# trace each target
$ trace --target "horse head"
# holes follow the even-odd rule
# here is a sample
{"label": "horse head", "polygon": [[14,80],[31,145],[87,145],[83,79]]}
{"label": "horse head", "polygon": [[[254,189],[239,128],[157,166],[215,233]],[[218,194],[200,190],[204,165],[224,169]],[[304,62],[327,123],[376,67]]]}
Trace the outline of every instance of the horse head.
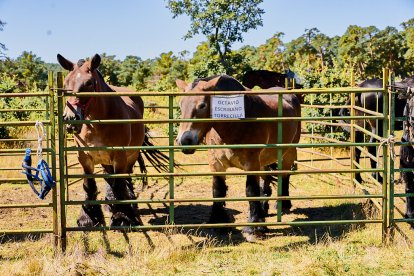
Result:
{"label": "horse head", "polygon": [[[57,58],[60,65],[69,72],[64,81],[64,89],[74,92],[86,92],[101,91],[98,86],[100,86],[100,74],[97,70],[101,61],[101,57],[96,53],[91,59],[86,61],[82,59],[77,62],[76,64],[66,59],[58,53]],[[64,108],[63,118],[65,121],[70,120],[83,120],[88,113],[88,109],[94,98],[92,97],[79,97],[73,96],[68,98],[65,109]],[[83,125],[77,124],[73,125],[71,124],[66,124],[66,130],[70,133],[79,134]]]}
{"label": "horse head", "polygon": [[[208,118],[210,117],[210,95],[190,95],[188,96],[183,96],[180,101],[181,118],[185,119]],[[176,138],[176,143],[179,145],[196,145],[200,143],[209,129],[208,123],[190,122],[180,122],[179,131]],[[192,84],[188,84],[181,80],[176,80],[177,86],[184,92],[196,92],[209,91],[213,84],[213,82],[218,80],[212,79],[214,80],[206,81],[201,80],[197,81]],[[196,149],[183,149],[182,152],[186,154],[193,154]]]}
{"label": "horse head", "polygon": [[406,119],[403,124],[404,125],[403,129],[404,131],[402,139],[406,141],[410,142],[414,141],[414,76],[412,76],[407,78],[400,82],[396,82],[394,88],[398,95],[398,99],[405,99],[406,103],[403,114]]}
{"label": "horse head", "polygon": [[[196,95],[183,96],[180,101],[181,117],[184,119],[211,118],[211,106],[210,95],[197,95],[197,92],[212,91],[244,91],[247,89],[235,79],[226,75],[219,75],[195,80],[191,85],[181,80],[176,81],[177,86],[183,91],[186,92],[196,93]],[[179,145],[196,145],[200,143],[208,132],[213,127],[213,123],[191,122],[182,122],[179,127],[179,131],[177,135],[176,142]],[[187,154],[191,154],[196,151],[193,149],[182,149],[183,153]]]}

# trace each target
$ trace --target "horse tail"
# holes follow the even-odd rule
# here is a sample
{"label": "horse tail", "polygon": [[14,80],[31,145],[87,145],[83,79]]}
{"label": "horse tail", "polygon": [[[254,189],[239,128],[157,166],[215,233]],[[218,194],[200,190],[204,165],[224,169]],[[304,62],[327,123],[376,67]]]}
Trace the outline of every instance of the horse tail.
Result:
{"label": "horse tail", "polygon": [[[145,149],[141,151],[139,156],[138,158],[138,162],[142,173],[144,169],[146,173],[146,169],[145,164],[142,154],[141,156],[141,152],[145,157],[155,169],[157,172],[162,173],[166,173],[170,172],[169,169],[169,156],[157,149],[149,148],[150,149]],[[151,139],[151,135],[149,134],[149,130],[146,126],[145,129],[145,134],[144,139],[143,146],[147,146],[152,147],[155,145],[149,140]],[[180,166],[178,163],[174,162],[174,167],[179,168]]]}
{"label": "horse tail", "polygon": [[148,184],[148,177],[146,176],[147,172],[147,168],[146,167],[145,162],[142,156],[142,152],[140,152],[137,160],[139,165],[140,171],[140,172],[145,175],[142,178],[142,188],[144,189]]}

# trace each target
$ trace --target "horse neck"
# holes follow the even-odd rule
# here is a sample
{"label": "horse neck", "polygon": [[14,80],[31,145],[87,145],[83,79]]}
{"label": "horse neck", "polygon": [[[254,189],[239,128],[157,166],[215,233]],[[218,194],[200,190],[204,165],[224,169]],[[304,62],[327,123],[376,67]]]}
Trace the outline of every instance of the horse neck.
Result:
{"label": "horse neck", "polygon": [[[109,106],[110,102],[114,99],[111,97],[95,97],[93,101],[93,103],[90,109],[89,116],[90,116],[95,119],[102,119],[106,118],[109,110]],[[93,71],[93,75],[96,81],[95,92],[115,92],[105,81],[103,77],[99,71],[97,70]]]}
{"label": "horse neck", "polygon": [[97,70],[96,69],[93,73],[93,76],[96,80],[96,92],[114,92],[114,90],[110,88],[110,87],[105,81],[101,73]]}

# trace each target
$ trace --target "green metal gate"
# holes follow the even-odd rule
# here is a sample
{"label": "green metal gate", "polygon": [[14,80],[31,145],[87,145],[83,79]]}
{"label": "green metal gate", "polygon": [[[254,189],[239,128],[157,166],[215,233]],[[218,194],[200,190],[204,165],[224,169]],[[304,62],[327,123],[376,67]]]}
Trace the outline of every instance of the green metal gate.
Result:
{"label": "green metal gate", "polygon": [[[57,175],[55,143],[56,139],[55,134],[55,106],[53,74],[49,72],[49,92],[43,93],[26,92],[18,93],[8,93],[0,94],[0,98],[6,99],[17,98],[40,98],[44,100],[44,107],[40,109],[1,109],[0,112],[5,113],[36,112],[42,114],[40,121],[45,127],[46,135],[45,144],[43,150],[46,154],[46,158],[51,166],[52,174]],[[46,200],[50,203],[14,203],[0,204],[0,210],[4,210],[4,212],[9,212],[6,210],[19,209],[26,209],[45,208],[51,211],[50,216],[52,219],[50,227],[42,228],[16,227],[5,229],[0,229],[0,234],[6,235],[23,234],[33,234],[52,233],[54,236],[54,244],[57,245],[59,240],[58,229],[58,213],[57,190],[53,189]],[[21,162],[25,153],[25,148],[19,148],[7,149],[3,148],[0,151],[0,156],[8,159],[7,161],[10,166],[14,165],[11,159],[20,158],[20,163],[15,167],[0,168],[1,172],[9,171],[21,177],[0,177],[0,184],[27,184],[26,178],[20,173],[21,169]],[[0,126],[17,128],[26,127],[32,127],[34,128],[36,121],[6,121],[0,122]],[[10,138],[6,139],[1,139],[0,142],[5,143],[31,143],[39,141],[38,139],[26,138]],[[33,157],[35,162],[37,157]]]}
{"label": "green metal gate", "polygon": [[[218,94],[222,95],[241,94],[276,94],[281,100],[282,94],[299,93],[310,95],[328,93],[331,100],[333,95],[347,93],[351,98],[349,106],[338,106],[331,104],[318,105],[310,104],[303,107],[319,109],[324,108],[336,109],[346,107],[351,110],[348,125],[352,131],[349,143],[315,135],[313,127],[308,136],[304,135],[308,142],[297,144],[282,144],[280,136],[277,144],[220,145],[174,146],[174,136],[175,124],[189,121],[210,122],[215,119],[175,119],[177,108],[175,98],[190,93],[164,92],[128,92],[102,93],[91,92],[75,93],[63,90],[63,75],[59,72],[55,82],[53,74],[49,72],[49,93],[26,93],[0,94],[1,98],[18,97],[43,97],[45,101],[45,108],[40,110],[0,110],[0,112],[44,112],[43,124],[47,127],[46,153],[53,175],[57,178],[58,186],[50,195],[51,203],[21,204],[0,204],[0,209],[23,208],[47,208],[51,210],[52,227],[43,229],[0,229],[1,234],[53,233],[55,245],[60,241],[60,248],[65,249],[68,232],[79,231],[125,230],[133,228],[139,230],[178,228],[208,228],[254,226],[270,226],[289,225],[294,226],[311,225],[364,224],[373,223],[382,225],[382,236],[384,242],[393,237],[393,229],[399,230],[400,223],[414,221],[401,217],[403,213],[400,206],[400,198],[414,195],[394,191],[395,173],[402,170],[395,168],[395,161],[389,153],[394,147],[403,144],[394,140],[394,121],[405,118],[395,118],[393,93],[387,89],[389,77],[388,71],[384,70],[383,79],[383,88],[378,89],[356,88],[315,89],[282,91],[247,91],[205,92],[204,94]],[[167,105],[159,108],[169,109],[165,118],[136,120],[90,120],[67,122],[73,124],[113,124],[137,122],[162,126],[169,136],[160,137],[160,141],[168,141],[152,148],[167,152],[169,157],[169,173],[150,172],[146,176],[150,178],[165,177],[168,182],[168,196],[164,198],[142,198],[135,200],[105,201],[106,200],[86,201],[73,199],[69,192],[71,182],[86,178],[113,178],[128,177],[139,178],[145,175],[139,173],[127,174],[105,174],[85,175],[81,173],[69,173],[79,165],[69,165],[67,161],[82,150],[110,150],[144,149],[147,147],[106,147],[78,148],[70,144],[65,136],[65,123],[62,116],[67,96],[74,95],[79,97],[137,95],[148,97],[162,97]],[[360,192],[351,194],[282,196],[280,177],[276,196],[266,197],[236,197],[224,198],[228,202],[240,202],[268,200],[277,200],[276,218],[267,218],[268,222],[256,223],[239,222],[233,223],[210,224],[202,223],[180,224],[176,222],[175,210],[178,203],[203,203],[223,201],[223,198],[203,197],[199,198],[177,197],[177,178],[198,178],[216,175],[238,176],[271,174],[278,175],[283,173],[292,175],[309,174],[328,174],[342,177],[346,175],[347,180]],[[276,148],[281,159],[282,149],[292,146],[303,152],[309,152],[315,149],[330,149],[331,155],[316,153],[328,160],[339,161],[333,154],[333,148],[350,148],[350,163],[344,167],[331,169],[314,167],[313,160],[298,160],[298,165],[303,168],[299,170],[282,171],[280,161],[278,171],[253,171],[247,172],[235,171],[214,173],[207,171],[188,172],[175,169],[173,165],[177,158],[175,153],[184,148],[195,148],[203,151],[214,148]],[[68,208],[85,204],[98,205],[115,204],[167,204],[169,212],[167,224],[149,224],[133,227],[103,227],[81,228],[68,223]],[[283,218],[280,202],[285,199],[296,200],[355,199],[370,199],[380,211],[380,215],[377,219],[325,220],[294,221]],[[283,118],[281,112],[276,118],[251,118],[241,120],[244,122],[277,121],[280,135],[282,131],[282,122],[286,120],[297,120],[307,124],[338,126],[342,125],[334,121],[345,119],[335,115],[331,111],[329,116],[322,117],[306,116],[298,118]],[[383,93],[383,113],[371,111],[356,105],[355,95],[367,91]],[[353,161],[356,146],[364,152],[366,156],[379,162],[380,168],[367,168],[362,164]],[[368,173],[380,171],[383,175],[383,184],[369,176],[372,188],[360,183],[354,178],[357,172]],[[374,134],[359,123],[368,119],[375,120],[383,125],[384,131],[383,137]],[[376,143],[355,143],[355,135],[356,130],[378,139]],[[0,156],[24,155],[24,149],[0,149]],[[0,122],[0,126],[34,126],[35,121]],[[362,147],[374,145],[380,147],[383,155],[371,156]],[[0,178],[0,183],[25,183],[24,176],[17,178]],[[19,142],[33,142],[35,139],[3,139],[2,142],[12,141]],[[236,123],[242,121],[237,119],[221,119]],[[196,164],[183,164],[190,167]],[[11,168],[1,168],[0,170],[8,170]]]}
{"label": "green metal gate", "polygon": [[[66,122],[73,124],[106,124],[140,122],[147,124],[166,124],[169,133],[168,144],[155,147],[154,148],[168,152],[170,162],[169,173],[149,173],[147,177],[167,177],[169,182],[169,193],[168,198],[152,198],[132,200],[108,201],[101,200],[89,201],[71,200],[68,191],[68,181],[74,179],[91,178],[142,177],[144,174],[98,174],[94,175],[68,174],[65,162],[68,153],[84,150],[115,150],[142,149],[146,147],[106,147],[80,148],[65,145],[65,123],[62,118],[63,110],[66,96],[75,95],[79,97],[102,96],[129,96],[137,94],[128,92],[100,93],[93,92],[75,93],[63,90],[63,74],[57,74],[57,94],[58,102],[57,117],[58,121],[57,128],[59,147],[59,198],[60,214],[59,218],[61,247],[65,249],[67,232],[78,231],[96,231],[122,229],[137,229],[142,230],[176,228],[206,228],[251,226],[306,225],[323,225],[369,223],[375,223],[382,224],[382,232],[384,241],[394,220],[390,210],[393,202],[393,188],[388,184],[393,172],[389,170],[393,165],[390,161],[388,154],[388,145],[384,142],[384,137],[379,137],[355,123],[355,121],[369,119],[382,120],[384,129],[388,129],[388,120],[393,117],[388,115],[388,91],[387,87],[388,71],[384,71],[384,84],[382,89],[344,88],[296,90],[289,91],[205,92],[205,94],[221,94],[219,95],[248,93],[265,94],[277,94],[280,100],[283,94],[299,92],[305,94],[332,93],[330,94],[347,93],[351,95],[350,115],[351,142],[325,142],[319,143],[281,144],[281,135],[278,144],[220,145],[180,146],[174,146],[174,124],[181,122],[188,122],[196,119],[174,119],[174,98],[178,96],[189,95],[189,93],[164,92],[139,92],[139,96],[165,97],[168,104],[168,118],[164,119],[122,120],[94,120],[74,121]],[[198,177],[216,175],[257,175],[270,174],[275,175],[286,173],[293,175],[302,174],[350,174],[351,183],[362,189],[363,193],[355,194],[298,196],[282,197],[281,193],[280,176],[277,196],[266,197],[265,199],[278,201],[277,216],[275,221],[259,223],[185,224],[176,224],[174,211],[175,203],[194,203],[223,201],[223,198],[175,198],[175,181],[177,177]],[[364,168],[352,161],[349,169],[328,169],[288,171],[281,170],[281,162],[279,162],[279,170],[270,172],[257,171],[247,172],[203,172],[191,173],[178,171],[172,166],[175,159],[174,152],[186,148],[196,148],[200,150],[215,148],[277,148],[280,156],[283,148],[290,147],[296,147],[300,149],[337,147],[341,148],[350,147],[353,152],[356,146],[360,147],[374,145],[382,147],[382,168]],[[167,225],[147,225],[131,227],[103,227],[83,228],[67,225],[67,207],[84,204],[99,205],[112,203],[123,204],[139,203],[163,203],[169,205],[169,220]],[[377,219],[359,220],[355,219],[351,220],[303,221],[289,221],[283,220],[280,203],[282,199],[301,200],[344,199],[370,199],[381,209],[381,216]],[[355,105],[355,94],[369,91],[384,93],[384,100],[383,113],[371,112]],[[384,176],[384,183],[378,183],[380,188],[377,193],[370,193],[352,177],[355,172],[381,172]],[[319,122],[344,119],[340,116],[319,117],[285,118],[280,115],[275,118],[259,118],[243,119],[243,122],[277,121],[280,129],[284,120],[296,120],[304,122]],[[355,143],[355,134],[356,130],[375,137],[381,141],[375,143]],[[254,201],[263,200],[263,197],[237,197],[233,198],[226,198],[225,201]],[[197,119],[200,122],[210,122],[214,119]],[[364,115],[355,115],[356,110],[363,111]],[[229,122],[238,122],[238,119],[224,119]]]}

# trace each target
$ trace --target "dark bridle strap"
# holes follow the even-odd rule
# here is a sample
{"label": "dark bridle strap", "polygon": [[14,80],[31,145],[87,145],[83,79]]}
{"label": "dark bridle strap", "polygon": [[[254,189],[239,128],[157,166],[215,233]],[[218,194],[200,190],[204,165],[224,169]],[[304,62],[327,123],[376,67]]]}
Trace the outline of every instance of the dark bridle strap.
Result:
{"label": "dark bridle strap", "polygon": [[95,97],[90,97],[87,102],[83,104],[83,103],[80,102],[79,98],[75,98],[75,99],[71,101],[69,100],[67,101],[70,105],[75,106],[79,106],[85,115],[87,113],[88,109],[93,102],[95,101]]}

